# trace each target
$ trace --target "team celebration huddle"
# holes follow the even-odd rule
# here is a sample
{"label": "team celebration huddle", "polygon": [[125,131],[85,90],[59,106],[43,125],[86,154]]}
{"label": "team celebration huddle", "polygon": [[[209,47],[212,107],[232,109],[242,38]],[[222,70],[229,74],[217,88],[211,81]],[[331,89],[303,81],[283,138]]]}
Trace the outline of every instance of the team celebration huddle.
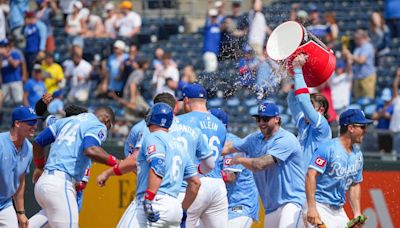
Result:
{"label": "team celebration huddle", "polygon": [[[79,213],[82,203],[82,194],[89,179],[89,169],[93,161],[110,167],[92,180],[100,187],[107,188],[108,178],[134,172],[137,176],[136,195],[118,223],[118,227],[236,227],[240,228],[249,227],[258,220],[259,208],[263,207],[265,212],[264,227],[326,227],[330,228],[359,227],[367,220],[361,213],[360,201],[363,165],[363,156],[359,147],[370,121],[360,109],[349,109],[342,112],[339,119],[340,135],[333,139],[330,127],[326,118],[329,104],[322,94],[309,94],[302,69],[310,58],[305,54],[297,54],[290,64],[293,86],[287,97],[288,106],[295,119],[298,132],[297,136],[282,128],[279,106],[268,101],[261,101],[254,118],[259,130],[242,139],[227,131],[228,114],[221,109],[207,109],[207,91],[201,84],[189,84],[184,87],[181,97],[175,97],[169,93],[159,93],[154,97],[153,104],[143,120],[133,126],[125,143],[125,158],[121,161],[110,154],[101,147],[115,120],[114,111],[108,107],[99,107],[91,114],[86,108],[74,105],[65,106],[65,118],[57,118],[47,113],[47,106],[52,99],[51,94],[46,94],[36,104],[35,108],[20,106],[12,111],[12,125],[10,131],[1,133],[0,166],[0,227],[78,227]],[[42,209],[29,219],[25,214],[24,201],[24,197],[25,175],[29,172],[31,160],[35,166],[32,180],[35,184],[34,197]],[[342,207],[349,200],[353,217],[348,216]],[[43,120],[45,129],[36,135],[39,119]],[[177,115],[183,109],[185,114]],[[28,139],[34,137],[32,144]],[[48,156],[45,149],[49,148]]]}

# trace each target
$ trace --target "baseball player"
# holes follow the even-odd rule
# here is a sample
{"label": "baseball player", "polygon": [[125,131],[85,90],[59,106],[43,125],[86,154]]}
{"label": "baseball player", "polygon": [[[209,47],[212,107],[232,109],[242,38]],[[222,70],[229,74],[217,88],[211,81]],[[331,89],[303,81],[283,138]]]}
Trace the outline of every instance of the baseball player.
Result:
{"label": "baseball player", "polygon": [[[184,178],[189,182],[197,182],[197,186],[196,195],[200,185],[200,181],[197,175],[196,167],[182,146],[182,143],[177,140],[168,132],[173,120],[173,110],[167,103],[157,103],[152,108],[145,120],[150,132],[144,139],[137,156],[137,166],[138,166],[136,198],[128,208],[119,222],[118,227],[180,227],[182,212],[181,202],[177,199]],[[114,174],[118,175],[127,172],[117,165],[113,169]],[[99,186],[104,186],[106,180],[105,175],[101,175],[97,178]],[[186,200],[187,205],[182,206],[188,208],[196,196],[191,196],[187,194],[186,197],[192,201]]]}
{"label": "baseball player", "polygon": [[[228,224],[228,228],[250,228],[253,222],[254,221],[258,220],[259,203],[258,202],[258,194],[252,172],[240,165],[233,165],[231,162],[234,156],[242,154],[240,153],[235,153],[224,156],[223,161],[221,174],[223,179],[226,184],[228,195],[228,215],[229,219]],[[210,112],[219,119],[227,126],[228,122],[228,116],[222,109],[211,109]],[[227,141],[237,142],[242,139],[231,133],[227,133]]]}
{"label": "baseball player", "polygon": [[346,200],[346,191],[348,194],[354,217],[361,216],[361,212],[360,201],[363,164],[363,156],[358,144],[360,144],[366,131],[367,127],[372,121],[366,118],[363,112],[358,109],[348,109],[341,114],[339,119],[340,127],[340,136],[321,144],[319,148],[315,152],[310,162],[306,178],[307,211],[306,215],[309,228],[313,225],[325,224],[326,227],[333,228],[338,228],[347,227],[348,218],[343,208]]}
{"label": "baseball player", "polygon": [[300,144],[294,135],[281,127],[281,121],[278,108],[274,103],[263,102],[259,106],[258,113],[255,117],[260,131],[251,134],[239,142],[228,143],[224,149],[224,154],[240,151],[246,153],[250,158],[235,156],[232,161],[232,164],[240,164],[253,172],[255,182],[263,204],[265,212],[264,226],[273,228],[278,227],[291,227],[295,228],[300,227],[303,223],[301,219],[302,215],[302,207],[305,202],[305,193],[304,188],[305,175],[303,161],[304,154],[301,150]]}
{"label": "baseball player", "polygon": [[[200,179],[202,184],[196,199],[188,211],[186,225],[188,227],[195,227],[200,221],[200,225],[211,228],[216,227],[220,228],[227,227],[228,215],[228,204],[226,188],[221,175],[221,169],[219,162],[226,137],[226,128],[220,120],[207,111],[206,105],[207,97],[206,91],[200,84],[189,84],[183,88],[181,101],[183,101],[185,113],[178,118],[189,125],[198,127],[202,133],[202,137],[207,140],[212,153],[212,158],[215,164],[214,169],[205,175],[202,171],[202,164],[198,167],[198,171],[203,174]],[[185,119],[188,121],[183,121]]]}
{"label": "baseball player", "polygon": [[[48,127],[35,138],[33,146],[34,157],[34,161],[36,168],[32,178],[35,184],[35,197],[47,216],[50,227],[78,227],[78,208],[76,194],[75,184],[81,180],[85,174],[86,167],[90,164],[91,159],[97,162],[111,166],[113,166],[119,162],[114,156],[108,154],[100,147],[101,143],[105,141],[107,134],[107,130],[110,129],[114,120],[114,113],[109,107],[100,107],[93,113],[84,113],[79,115],[61,119]],[[47,161],[45,161],[44,147],[52,143]]]}
{"label": "baseball player", "polygon": [[[56,122],[59,118],[47,112],[47,106],[52,99],[52,95],[47,93],[36,103],[35,107],[36,113],[44,117],[45,121],[44,122],[45,128]],[[77,193],[77,197],[78,211],[80,212],[82,208],[83,196],[83,192],[89,180],[90,174],[90,164],[85,172],[83,179],[79,182],[75,184],[75,188]],[[41,210],[37,213],[29,218],[29,223],[30,227],[37,228],[35,227],[45,228],[49,227],[47,216],[44,210]],[[68,117],[81,114],[82,113],[87,113],[87,109],[73,104],[65,107],[65,117]]]}
{"label": "baseball player", "polygon": [[30,164],[32,160],[32,145],[27,138],[33,137],[37,128],[37,119],[42,118],[36,115],[35,111],[31,108],[22,106],[13,110],[12,115],[12,126],[11,131],[0,133],[0,143],[1,147],[0,154],[0,187],[0,227],[28,227],[28,220],[25,214],[24,203],[25,179],[25,174],[29,173]]}
{"label": "baseball player", "polygon": [[326,98],[320,94],[312,94],[310,98],[309,92],[302,73],[302,66],[307,62],[307,56],[303,54],[299,54],[293,61],[292,63],[294,71],[294,92],[292,89],[288,94],[287,100],[291,112],[294,118],[298,132],[298,139],[305,154],[304,158],[305,164],[304,166],[306,171],[313,153],[317,148],[320,143],[332,138],[331,129],[327,120],[327,115],[329,104]]}

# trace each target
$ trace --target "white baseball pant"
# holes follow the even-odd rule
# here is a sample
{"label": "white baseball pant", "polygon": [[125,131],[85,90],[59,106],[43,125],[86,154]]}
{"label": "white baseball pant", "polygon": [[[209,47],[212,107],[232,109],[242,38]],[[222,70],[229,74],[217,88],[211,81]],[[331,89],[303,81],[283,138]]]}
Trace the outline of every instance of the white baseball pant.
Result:
{"label": "white baseball pant", "polygon": [[242,216],[238,217],[228,220],[228,228],[250,228],[253,222],[253,219],[247,216]]}
{"label": "white baseball pant", "polygon": [[0,211],[0,227],[18,227],[18,219],[14,208],[11,204],[9,207],[7,207]]}
{"label": "white baseball pant", "polygon": [[32,228],[50,228],[50,226],[48,223],[47,215],[46,214],[44,210],[43,209],[31,217],[29,219],[29,227]]}
{"label": "white baseball pant", "polygon": [[50,227],[64,228],[78,227],[79,220],[78,207],[76,198],[75,181],[67,174],[63,172],[55,170],[53,171],[49,171],[45,170],[35,186],[34,192],[37,201],[44,211],[47,216]]}
{"label": "white baseball pant", "polygon": [[[339,208],[338,209],[330,206],[329,205],[316,202],[316,207],[322,221],[328,228],[340,228],[347,227],[347,223],[349,219],[343,207]],[[304,221],[307,222],[307,210],[305,210],[304,215]],[[311,228],[315,227],[309,223],[307,223],[307,227]]]}
{"label": "white baseball pant", "polygon": [[188,210],[187,214],[186,227],[197,227],[200,219],[200,226],[208,228],[224,228],[228,227],[228,206],[227,193],[225,184],[221,178],[201,177],[201,185],[197,196],[195,200]]}
{"label": "white baseball pant", "polygon": [[269,228],[300,228],[304,227],[304,223],[302,220],[302,207],[299,205],[292,203],[287,203],[274,211],[268,214],[265,214],[264,223],[264,227]]}
{"label": "white baseball pant", "polygon": [[163,227],[180,228],[180,226],[182,215],[182,207],[180,202],[177,198],[164,194],[157,194],[154,199],[152,203],[153,209],[159,211],[160,215],[160,220],[154,223],[148,221],[145,214],[143,207],[143,199],[136,199],[132,202],[123,215],[117,226],[119,228],[144,227]]}

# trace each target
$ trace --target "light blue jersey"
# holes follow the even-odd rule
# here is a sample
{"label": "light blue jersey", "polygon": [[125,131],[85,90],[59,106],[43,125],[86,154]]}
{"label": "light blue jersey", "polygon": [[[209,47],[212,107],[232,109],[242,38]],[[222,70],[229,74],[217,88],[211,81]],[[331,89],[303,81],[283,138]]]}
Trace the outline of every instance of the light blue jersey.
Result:
{"label": "light blue jersey", "polygon": [[[194,164],[198,164],[200,160],[206,159],[212,156],[212,152],[208,145],[208,140],[207,142],[203,136],[202,138],[202,133],[200,129],[196,127],[191,124],[184,124],[187,120],[187,115],[182,115],[184,116],[179,116],[175,117],[173,122],[169,130],[172,136],[177,140],[182,143],[184,151],[190,158]],[[186,191],[187,183],[184,181],[182,185],[181,191],[184,192]]]}
{"label": "light blue jersey", "polygon": [[150,133],[146,124],[145,120],[142,120],[134,125],[131,130],[125,142],[124,149],[124,153],[125,157],[132,154],[136,148],[140,148],[142,142],[144,137],[148,134]]}
{"label": "light blue jersey", "polygon": [[[318,147],[322,142],[332,139],[332,134],[330,126],[326,118],[315,110],[308,93],[300,93],[295,96],[294,91],[290,91],[288,95],[288,102],[289,108],[294,118],[295,123],[298,130],[298,139],[302,148],[305,154],[304,159],[304,167],[306,171],[308,168],[308,164],[311,159],[313,153]],[[295,75],[294,79],[295,83],[295,89],[297,90],[307,88],[301,69],[294,69]]]}
{"label": "light blue jersey", "polygon": [[[241,155],[243,153],[235,153],[224,156],[223,165],[223,170],[236,173],[236,179],[234,183],[226,183],[227,190],[228,194],[228,204],[229,202],[228,212],[229,220],[242,216],[246,216],[250,217],[254,220],[258,220],[259,203],[258,202],[258,193],[252,172],[245,168],[241,165],[231,165],[232,158],[237,155]],[[240,138],[228,132],[227,136],[227,140],[236,143],[240,143]]]}
{"label": "light blue jersey", "polygon": [[207,141],[211,151],[212,151],[212,155],[215,161],[215,168],[204,176],[215,178],[222,178],[220,171],[221,171],[220,160],[222,149],[225,143],[226,135],[226,129],[223,123],[215,116],[208,112],[203,112],[193,111],[179,116],[179,120],[183,122],[187,125],[197,127],[201,130],[203,138]]}
{"label": "light blue jersey", "polygon": [[266,141],[263,135],[260,131],[251,134],[238,143],[234,143],[234,148],[238,151],[245,152],[249,157],[254,158],[260,157],[269,154],[273,156],[278,160],[277,164],[273,165],[262,171],[254,173],[254,177],[258,191],[260,195],[266,214],[270,213],[287,203],[295,203],[301,206],[305,203],[305,174],[303,157],[304,154],[301,150],[300,144],[294,135],[281,127],[273,136]]}
{"label": "light blue jersey", "polygon": [[92,137],[100,144],[106,140],[107,134],[107,129],[105,125],[99,121],[95,115],[91,113],[84,113],[79,115],[57,120],[54,124],[50,125],[49,128],[55,139],[50,149],[49,156],[46,163],[45,170],[58,170],[67,173],[77,181],[81,181],[84,176],[86,169],[90,163],[90,159],[83,153],[83,149],[82,142],[85,137]]}
{"label": "light blue jersey", "polygon": [[148,185],[148,175],[150,168],[150,162],[156,158],[164,160],[165,166],[165,170],[164,174],[158,174],[159,176],[163,175],[161,184],[157,193],[164,193],[176,198],[178,197],[183,180],[197,175],[197,169],[191,160],[188,154],[183,149],[182,143],[176,140],[170,133],[162,131],[156,131],[147,135],[144,139],[138,154],[137,161],[137,195],[138,199],[143,197]]}
{"label": "light blue jersey", "polygon": [[12,206],[12,198],[18,189],[20,184],[20,176],[24,175],[29,173],[30,164],[32,160],[32,145],[27,138],[18,152],[10,136],[10,132],[4,132],[0,134],[0,143],[1,147],[0,152],[0,204],[0,211],[7,207]]}
{"label": "light blue jersey", "polygon": [[342,207],[346,201],[346,197],[345,195],[351,184],[356,183],[360,183],[363,179],[362,175],[363,165],[363,158],[362,153],[357,145],[353,145],[352,153],[347,153],[341,143],[339,138],[335,138],[322,144],[314,154],[309,164],[309,168],[313,169],[320,173],[316,179],[316,189],[315,198],[317,202],[338,207]]}

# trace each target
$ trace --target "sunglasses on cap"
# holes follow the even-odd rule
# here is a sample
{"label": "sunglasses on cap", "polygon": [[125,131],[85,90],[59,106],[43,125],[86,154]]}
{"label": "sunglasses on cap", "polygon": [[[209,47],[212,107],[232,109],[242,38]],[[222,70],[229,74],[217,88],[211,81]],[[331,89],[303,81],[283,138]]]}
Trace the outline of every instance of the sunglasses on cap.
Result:
{"label": "sunglasses on cap", "polygon": [[36,125],[38,121],[35,119],[34,120],[20,121],[21,122],[25,123],[30,126],[35,126]]}
{"label": "sunglasses on cap", "polygon": [[257,116],[256,119],[257,122],[262,122],[260,121],[267,122],[271,119],[275,117],[261,116]]}

